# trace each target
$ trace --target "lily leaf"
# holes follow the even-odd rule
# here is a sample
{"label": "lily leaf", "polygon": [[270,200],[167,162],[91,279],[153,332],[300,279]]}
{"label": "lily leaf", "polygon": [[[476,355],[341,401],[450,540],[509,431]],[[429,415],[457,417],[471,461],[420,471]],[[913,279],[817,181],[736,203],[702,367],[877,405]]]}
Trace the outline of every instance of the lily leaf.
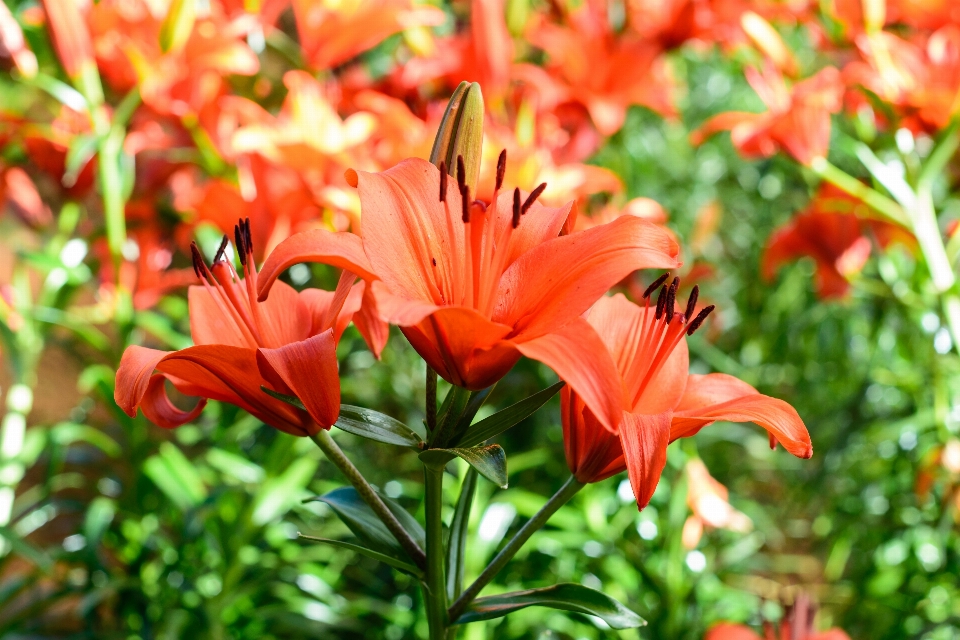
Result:
{"label": "lily leaf", "polygon": [[261,390],[269,396],[287,403],[306,412],[306,409],[300,399],[295,396],[277,392],[261,384]]}
{"label": "lily leaf", "polygon": [[350,433],[373,440],[389,444],[418,448],[422,441],[419,435],[405,424],[389,416],[370,409],[348,405],[341,405],[340,414],[335,426]]}
{"label": "lily leaf", "polygon": [[455,456],[461,458],[482,475],[501,488],[507,488],[506,456],[503,448],[498,445],[490,445],[481,447],[438,449],[429,449],[421,453],[419,457],[424,463],[432,465],[439,464],[445,464]]}
{"label": "lily leaf", "polygon": [[[393,535],[360,496],[353,487],[342,487],[311,500],[319,500],[329,505],[351,531],[366,545],[403,562],[409,562],[407,555]],[[381,495],[384,502],[397,518],[402,526],[422,548],[426,546],[424,529],[402,506],[389,498]]]}
{"label": "lily leaf", "polygon": [[298,532],[299,538],[315,542],[319,542],[346,549],[356,552],[384,563],[418,578],[422,578],[424,574],[419,568],[398,558],[368,548],[361,545],[339,540],[309,536]]}
{"label": "lily leaf", "polygon": [[576,583],[562,583],[545,588],[514,592],[476,599],[469,605],[467,609],[453,624],[460,624],[497,618],[530,606],[539,606],[597,616],[614,629],[625,629],[643,626],[647,623],[638,615],[616,600],[600,592]]}
{"label": "lily leaf", "polygon": [[449,601],[454,602],[460,595],[462,588],[469,518],[476,491],[478,475],[476,469],[470,468],[467,472],[462,485],[453,518],[451,522],[447,552],[447,593]]}
{"label": "lily leaf", "polygon": [[472,447],[482,443],[514,426],[538,410],[563,387],[565,382],[561,381],[472,425],[457,444],[462,447]]}

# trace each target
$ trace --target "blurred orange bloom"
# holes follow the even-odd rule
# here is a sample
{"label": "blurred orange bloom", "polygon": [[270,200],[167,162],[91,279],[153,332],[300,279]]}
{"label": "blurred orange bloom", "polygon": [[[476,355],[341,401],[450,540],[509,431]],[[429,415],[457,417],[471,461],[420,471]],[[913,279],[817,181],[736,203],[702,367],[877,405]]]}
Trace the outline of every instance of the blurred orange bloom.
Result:
{"label": "blurred orange bloom", "polygon": [[816,608],[805,593],[799,593],[780,624],[778,634],[774,624],[764,623],[764,633],[762,637],[747,626],[729,623],[720,623],[712,627],[704,636],[704,640],[850,640],[849,636],[841,629],[835,628],[822,632],[815,632],[814,627]]}
{"label": "blurred orange bloom", "polygon": [[721,131],[730,130],[732,142],[740,153],[748,158],[773,156],[779,149],[785,151],[802,164],[809,165],[816,158],[825,157],[830,141],[831,122],[830,115],[839,111],[841,106],[842,88],[840,72],[835,67],[827,67],[815,75],[788,88],[783,77],[776,69],[768,65],[762,71],[751,68],[746,69],[747,80],[769,109],[765,113],[733,112],[722,113],[710,119],[691,135],[693,144],[699,144],[707,137]]}
{"label": "blurred orange bloom", "polygon": [[93,156],[79,163],[78,168],[71,172],[67,171],[67,154],[78,136],[92,134],[92,124],[88,115],[63,105],[56,117],[48,124],[30,123],[20,128],[19,133],[27,154],[34,165],[55,180],[68,197],[81,197],[93,186],[96,164]]}
{"label": "blurred orange bloom", "polygon": [[[340,392],[335,343],[357,309],[362,291],[352,286],[355,276],[345,271],[335,292],[309,289],[299,293],[284,283],[277,283],[269,302],[256,301],[257,278],[248,225],[241,223],[236,229],[237,249],[243,264],[243,279],[224,255],[226,236],[212,266],[208,267],[194,244],[194,267],[203,285],[190,287],[189,298],[191,332],[195,345],[172,353],[133,345],[124,352],[116,377],[115,401],[129,416],[135,417],[138,407],[158,426],[171,429],[196,419],[208,398],[237,405],[271,426],[292,435],[307,436],[328,428],[336,421],[339,412]],[[165,385],[167,381],[183,393],[202,398],[191,411],[180,410],[168,398]],[[307,410],[300,410],[261,391],[261,386],[300,398]]]}
{"label": "blurred orange bloom", "polygon": [[50,209],[43,201],[32,179],[22,168],[16,167],[0,168],[0,201],[4,209],[12,213],[24,224],[33,229],[40,229],[50,224],[54,218]]}
{"label": "blurred orange bloom", "polygon": [[664,275],[645,292],[643,308],[629,301],[622,294],[601,298],[587,314],[587,322],[597,333],[616,364],[620,379],[623,413],[612,429],[596,417],[591,407],[582,400],[576,388],[565,387],[561,393],[561,411],[567,464],[580,482],[598,482],[626,469],[640,510],[647,505],[655,490],[665,464],[667,445],[678,438],[691,436],[714,421],[755,422],[763,427],[791,453],[802,458],[812,457],[812,447],[809,435],[797,412],[786,402],[760,394],[750,385],[726,374],[695,375],[688,372],[688,352],[685,338],[700,326],[713,307],[706,307],[695,315],[698,291],[695,287],[684,313],[677,312],[675,300],[679,279],[662,287],[655,307],[650,307],[650,295],[665,279]]}
{"label": "blurred orange bloom", "polygon": [[91,36],[77,0],[43,0],[42,4],[45,12],[51,40],[58,58],[68,76],[75,81],[89,73],[96,72]]}
{"label": "blurred orange bloom", "polygon": [[883,248],[896,241],[912,247],[913,241],[909,233],[897,224],[858,217],[858,210],[867,207],[862,202],[832,186],[824,184],[807,209],[771,234],[764,252],[762,269],[765,279],[772,280],[781,265],[807,255],[816,261],[816,291],[821,298],[835,298],[845,296],[849,290],[849,278],[862,270],[871,253],[873,239]]}
{"label": "blurred orange bloom", "polygon": [[749,517],[733,508],[729,502],[727,488],[712,477],[703,462],[699,459],[688,460],[685,468],[688,481],[687,503],[692,512],[685,522],[682,531],[682,544],[689,549],[695,549],[702,536],[705,526],[726,529],[736,532],[748,532],[753,525]]}
{"label": "blurred orange bloom", "polygon": [[898,108],[905,117],[917,117],[920,127],[934,131],[946,126],[952,117],[960,111],[960,25],[947,25],[933,33],[923,42],[916,44],[886,32],[858,36],[856,43],[865,60],[852,62],[844,68],[844,79],[850,84],[858,84]]}
{"label": "blurred orange bloom", "polygon": [[439,26],[445,19],[443,11],[435,7],[416,4],[413,0],[352,0],[348,2],[337,0],[293,0],[293,10],[295,15],[300,44],[306,61],[313,69],[327,69],[339,66],[365,51],[379,44],[389,36],[404,30],[420,26]]}
{"label": "blurred orange bloom", "polygon": [[[399,326],[419,354],[448,382],[473,390],[488,387],[503,377],[522,355],[544,362],[581,394],[606,426],[613,429],[621,414],[619,380],[597,336],[580,315],[611,286],[636,269],[677,267],[678,246],[661,229],[638,218],[626,217],[591,230],[558,237],[571,207],[545,207],[535,202],[539,193],[497,193],[489,206],[471,199],[460,165],[458,182],[448,189],[448,175],[424,160],[409,159],[382,173],[352,172],[362,202],[361,237],[318,230],[299,234],[280,244],[265,263],[259,290],[264,298],[276,277],[291,264],[312,260],[347,268],[369,281],[381,319]],[[501,155],[499,176],[504,175],[505,155]]]}
{"label": "blurred orange bloom", "polygon": [[14,67],[25,77],[29,78],[34,76],[39,68],[36,57],[26,44],[21,27],[7,6],[3,4],[0,8],[0,64],[5,70]]}
{"label": "blurred orange bloom", "polygon": [[539,109],[549,111],[564,103],[573,102],[583,104],[599,132],[604,135],[611,135],[622,127],[629,105],[644,105],[665,115],[673,115],[673,81],[668,73],[658,44],[629,33],[615,34],[608,21],[606,3],[593,0],[565,14],[565,25],[554,24],[541,17],[528,25],[526,35],[531,44],[543,50],[548,57],[545,68],[529,64],[517,65],[513,74],[536,88]]}

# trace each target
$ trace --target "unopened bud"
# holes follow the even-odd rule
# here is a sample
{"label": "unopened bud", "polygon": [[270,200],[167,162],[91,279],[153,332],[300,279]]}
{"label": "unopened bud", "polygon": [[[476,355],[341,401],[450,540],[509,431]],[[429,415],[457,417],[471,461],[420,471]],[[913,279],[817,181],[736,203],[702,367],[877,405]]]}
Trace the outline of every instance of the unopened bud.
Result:
{"label": "unopened bud", "polygon": [[193,29],[196,18],[196,0],[173,0],[170,4],[168,12],[161,27],[160,36],[160,43],[163,53],[179,52],[186,44]]}
{"label": "unopened bud", "polygon": [[774,27],[762,17],[751,11],[747,11],[741,17],[741,27],[751,41],[780,71],[789,76],[796,76],[799,72],[798,64],[793,54]]}
{"label": "unopened bud", "polygon": [[451,172],[456,169],[458,156],[463,158],[465,185],[475,194],[479,179],[483,132],[484,107],[480,84],[462,82],[454,92],[449,102],[438,130],[429,161],[438,166],[444,161],[447,170]]}

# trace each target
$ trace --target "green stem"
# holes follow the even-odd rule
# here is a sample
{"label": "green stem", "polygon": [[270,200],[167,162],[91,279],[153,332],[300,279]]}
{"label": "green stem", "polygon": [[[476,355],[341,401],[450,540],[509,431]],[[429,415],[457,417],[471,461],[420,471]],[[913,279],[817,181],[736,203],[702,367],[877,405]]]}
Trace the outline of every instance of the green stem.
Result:
{"label": "green stem", "polygon": [[916,195],[916,203],[914,233],[929,268],[934,286],[937,292],[942,294],[954,286],[956,278],[945,248],[933,204],[932,194],[929,188],[922,188]]}
{"label": "green stem", "polygon": [[881,219],[889,220],[907,228],[912,229],[910,221],[903,209],[897,202],[866,185],[829,162],[824,157],[813,162],[811,167],[820,177],[849,194],[861,200],[874,210],[880,214]]}
{"label": "green stem", "polygon": [[426,396],[425,400],[426,420],[429,435],[433,435],[436,428],[437,416],[437,389],[438,377],[436,371],[427,364],[426,377]]}
{"label": "green stem", "polygon": [[442,517],[442,489],[444,464],[424,464],[425,482],[425,496],[426,544],[427,564],[424,591],[429,627],[429,640],[444,640],[447,626],[446,607],[446,589],[444,573],[444,559]]}
{"label": "green stem", "polygon": [[381,520],[418,567],[422,569],[426,566],[426,556],[417,543],[404,528],[373,488],[359,471],[345,455],[326,430],[321,429],[318,433],[310,437],[325,455],[347,478],[361,497]]}
{"label": "green stem", "polygon": [[455,621],[488,583],[494,578],[513,557],[533,534],[542,527],[557,510],[571,499],[584,485],[572,475],[565,483],[547,502],[516,534],[503,548],[480,575],[451,606],[449,612],[449,620]]}
{"label": "green stem", "polygon": [[121,128],[112,128],[106,136],[102,137],[98,146],[99,172],[109,250],[116,265],[120,262],[123,245],[126,239],[125,228],[125,212],[122,181],[120,170],[120,158],[125,131]]}

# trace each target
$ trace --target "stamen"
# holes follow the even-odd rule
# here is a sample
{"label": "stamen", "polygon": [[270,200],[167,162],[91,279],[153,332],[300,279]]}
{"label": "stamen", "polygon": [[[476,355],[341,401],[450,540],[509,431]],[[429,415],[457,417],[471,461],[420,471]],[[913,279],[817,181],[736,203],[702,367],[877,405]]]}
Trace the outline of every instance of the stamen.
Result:
{"label": "stamen", "polygon": [[209,271],[196,242],[191,242],[191,253],[194,270],[199,279],[209,279],[210,275]]}
{"label": "stamen", "polygon": [[244,242],[245,248],[247,252],[252,254],[253,250],[252,235],[250,222],[250,218],[248,217],[244,219],[243,232],[244,230]]}
{"label": "stamen", "polygon": [[[465,224],[470,222],[470,198],[469,187],[462,183],[460,187],[462,210],[462,220]],[[458,168],[462,168],[462,162],[461,162]],[[459,178],[460,171],[458,171],[458,176]]]}
{"label": "stamen", "polygon": [[693,288],[689,297],[684,316],[689,320],[692,317],[695,310],[699,295],[699,286],[695,285]]}
{"label": "stamen", "polygon": [[709,305],[702,310],[692,322],[688,326],[686,332],[688,336],[691,335],[698,330],[707,317],[712,313],[715,308],[715,305]]}
{"label": "stamen", "polygon": [[655,317],[658,321],[663,315],[666,299],[666,288],[665,286],[660,289],[657,301],[657,305],[655,315]]}
{"label": "stamen", "polygon": [[440,173],[439,202],[445,202],[446,198],[447,186],[447,179],[448,179],[445,161],[441,161],[439,167]]}
{"label": "stamen", "polygon": [[664,273],[651,284],[644,292],[642,297],[645,299],[649,298],[651,294],[663,284],[669,276],[669,273]]}
{"label": "stamen", "polygon": [[522,210],[520,200],[520,192],[518,188],[515,188],[513,196],[513,205],[512,226],[514,229],[518,227],[520,220]]}
{"label": "stamen", "polygon": [[525,214],[547,187],[547,182],[542,183],[531,192],[521,207],[521,213]]}
{"label": "stamen", "polygon": [[234,234],[235,244],[241,265],[245,267],[246,265],[246,249],[244,243],[243,220],[240,220],[234,229]]}
{"label": "stamen", "polygon": [[228,236],[225,234],[214,257],[213,264],[217,263],[224,259],[224,252],[228,243]]}
{"label": "stamen", "polygon": [[497,165],[495,188],[498,192],[502,187],[505,175],[507,152],[504,148],[499,155]]}
{"label": "stamen", "polygon": [[680,280],[678,277],[675,277],[667,291],[667,298],[665,304],[665,312],[667,325],[671,322],[675,313],[676,295]]}
{"label": "stamen", "polygon": [[457,160],[457,177],[458,187],[462,193],[466,186],[465,175],[465,167],[463,157],[462,155],[458,155]]}

